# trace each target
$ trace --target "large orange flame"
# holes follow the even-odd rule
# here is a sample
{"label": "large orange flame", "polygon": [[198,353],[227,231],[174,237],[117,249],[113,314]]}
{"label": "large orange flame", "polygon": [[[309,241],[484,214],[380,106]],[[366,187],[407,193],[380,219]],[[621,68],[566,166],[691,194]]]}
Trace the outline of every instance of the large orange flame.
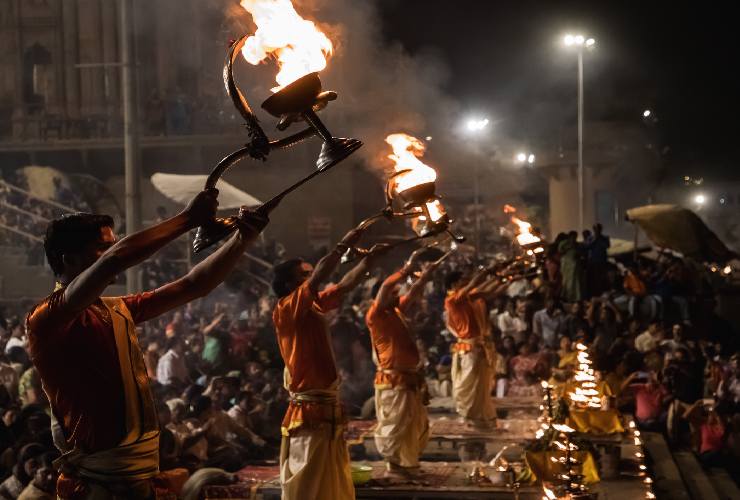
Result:
{"label": "large orange flame", "polygon": [[[541,238],[532,233],[532,226],[529,222],[522,220],[517,217],[512,215],[511,218],[512,223],[518,226],[517,241],[520,245],[524,246],[540,242]],[[516,213],[516,208],[508,204],[506,204],[503,209],[504,213],[509,214]]]}
{"label": "large orange flame", "polygon": [[393,149],[393,154],[387,155],[394,163],[394,167],[397,172],[408,170],[408,172],[403,173],[395,177],[396,189],[399,193],[421,184],[432,182],[436,181],[436,174],[435,170],[422,162],[419,158],[422,157],[426,149],[424,143],[415,137],[402,133],[395,133],[387,136],[385,140]]}
{"label": "large orange flame", "polygon": [[310,73],[323,70],[327,64],[327,57],[331,55],[333,47],[327,36],[316,27],[314,23],[302,18],[296,11],[291,0],[241,0],[241,6],[251,14],[257,27],[256,33],[248,38],[242,50],[242,54],[249,63],[256,65],[265,60],[271,55],[276,58],[280,69],[275,78],[279,86],[272,89],[275,93],[283,87]]}

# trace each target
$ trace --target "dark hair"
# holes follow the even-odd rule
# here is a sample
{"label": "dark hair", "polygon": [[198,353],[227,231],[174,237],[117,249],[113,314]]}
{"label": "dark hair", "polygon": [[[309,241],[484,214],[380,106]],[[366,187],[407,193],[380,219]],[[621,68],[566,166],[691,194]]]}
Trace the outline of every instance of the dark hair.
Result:
{"label": "dark hair", "polygon": [[213,402],[210,397],[200,395],[192,404],[192,412],[193,416],[198,417],[213,407]]}
{"label": "dark hair", "polygon": [[446,276],[445,281],[445,289],[449,290],[457,283],[462,279],[462,273],[458,271],[452,271]]}
{"label": "dark hair", "polygon": [[97,240],[100,234],[100,228],[109,227],[113,228],[114,222],[110,216],[85,213],[74,213],[65,215],[50,222],[47,228],[44,243],[44,247],[49,265],[56,276],[61,275],[64,271],[63,257],[67,254],[79,253],[88,245]]}
{"label": "dark hair", "polygon": [[273,269],[273,274],[272,289],[279,298],[285,297],[293,291],[289,287],[289,282],[293,280],[295,276],[296,268],[301,265],[303,261],[300,259],[291,259],[278,264]]}
{"label": "dark hair", "polygon": [[168,339],[167,340],[166,347],[168,350],[173,349],[178,345],[182,344],[183,342],[181,338],[177,336],[174,336]]}

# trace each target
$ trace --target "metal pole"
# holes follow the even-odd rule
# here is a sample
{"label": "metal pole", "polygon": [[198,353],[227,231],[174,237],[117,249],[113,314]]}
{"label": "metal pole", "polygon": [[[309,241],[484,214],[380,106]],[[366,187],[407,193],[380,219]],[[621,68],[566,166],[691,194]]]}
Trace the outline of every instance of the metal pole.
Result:
{"label": "metal pole", "polygon": [[[133,5],[132,0],[120,0],[120,26],[122,69],[122,81],[124,116],[125,183],[126,234],[131,234],[139,230],[141,226],[140,164],[138,103],[136,65],[134,53],[135,38]],[[126,270],[127,293],[134,293],[141,290],[141,277],[138,266]]]}
{"label": "metal pole", "polygon": [[474,173],[475,177],[474,182],[474,194],[475,216],[475,247],[476,255],[480,254],[480,234],[481,230],[480,223],[480,197],[479,174],[480,166],[478,161],[475,162]]}
{"label": "metal pole", "polygon": [[584,176],[583,153],[583,116],[584,112],[583,91],[583,50],[579,48],[578,55],[578,209],[579,231],[584,230]]}

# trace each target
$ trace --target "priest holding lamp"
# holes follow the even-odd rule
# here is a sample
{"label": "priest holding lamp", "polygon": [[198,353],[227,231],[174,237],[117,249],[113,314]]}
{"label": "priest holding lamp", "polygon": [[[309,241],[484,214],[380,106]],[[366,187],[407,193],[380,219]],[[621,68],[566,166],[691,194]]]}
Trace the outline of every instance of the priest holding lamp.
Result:
{"label": "priest holding lamp", "polygon": [[387,472],[391,474],[408,475],[419,470],[419,457],[429,438],[429,425],[426,408],[425,385],[418,349],[405,317],[418,303],[422,296],[424,288],[443,259],[428,265],[410,287],[405,295],[399,296],[400,287],[410,278],[424,248],[414,252],[406,264],[383,282],[366,316],[366,322],[371,336],[374,360],[377,366],[375,381],[375,400],[377,423],[375,430],[375,441],[377,449],[386,461]]}

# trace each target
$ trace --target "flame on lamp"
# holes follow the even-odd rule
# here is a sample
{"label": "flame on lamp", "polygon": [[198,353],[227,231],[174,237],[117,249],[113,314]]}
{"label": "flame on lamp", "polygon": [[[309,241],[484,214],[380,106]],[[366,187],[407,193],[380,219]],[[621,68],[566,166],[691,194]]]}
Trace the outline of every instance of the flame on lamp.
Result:
{"label": "flame on lamp", "polygon": [[[445,211],[439,200],[434,200],[434,201],[426,203],[427,210],[432,222],[437,222],[445,215]],[[425,219],[425,217],[420,217],[420,219]]]}
{"label": "flame on lamp", "polygon": [[333,46],[327,36],[316,27],[314,23],[303,18],[296,12],[291,0],[241,0],[241,6],[250,13],[257,28],[256,33],[248,38],[242,50],[243,57],[251,64],[256,65],[272,56],[277,60],[279,71],[276,76],[278,86],[270,89],[274,92],[308,74],[323,70],[327,64],[327,58],[332,54]]}
{"label": "flame on lamp", "polygon": [[420,159],[424,154],[426,147],[422,141],[414,137],[404,133],[395,133],[387,136],[385,140],[393,149],[393,153],[387,156],[394,162],[394,167],[397,172],[409,170],[395,177],[396,189],[399,193],[421,184],[433,182],[436,180],[436,171],[421,161]]}

